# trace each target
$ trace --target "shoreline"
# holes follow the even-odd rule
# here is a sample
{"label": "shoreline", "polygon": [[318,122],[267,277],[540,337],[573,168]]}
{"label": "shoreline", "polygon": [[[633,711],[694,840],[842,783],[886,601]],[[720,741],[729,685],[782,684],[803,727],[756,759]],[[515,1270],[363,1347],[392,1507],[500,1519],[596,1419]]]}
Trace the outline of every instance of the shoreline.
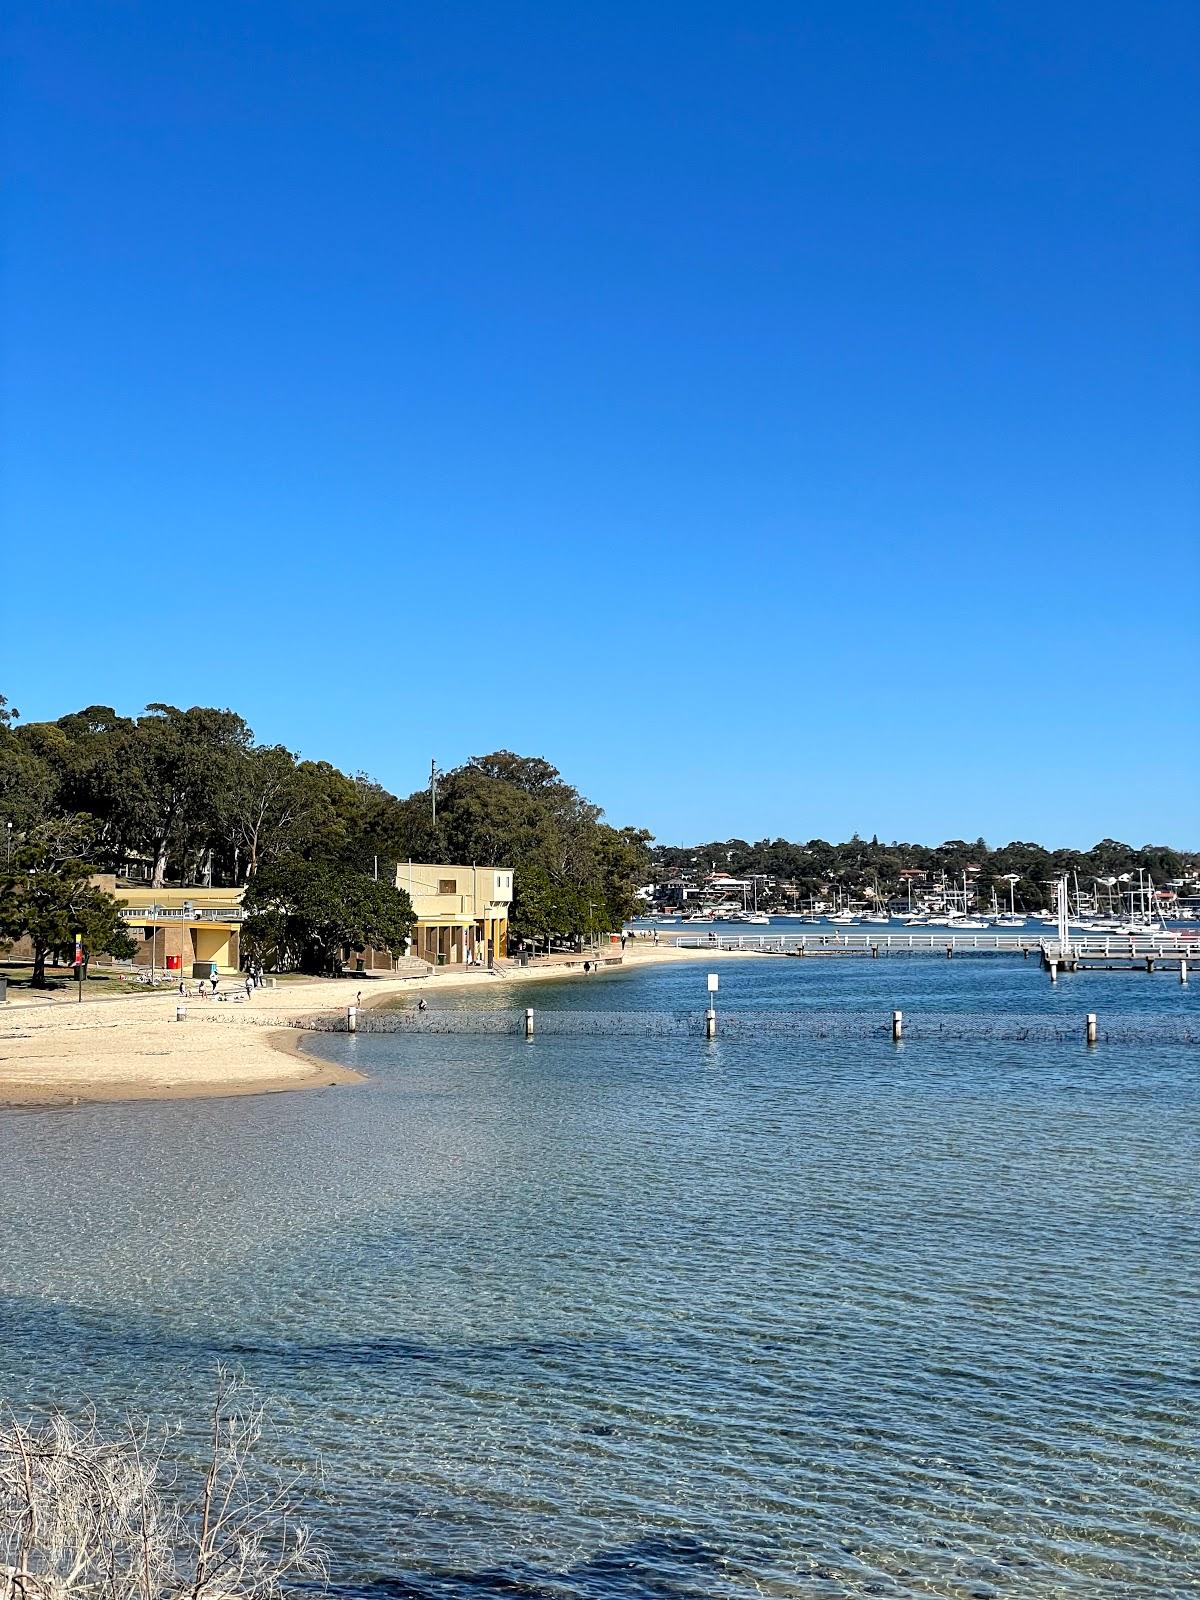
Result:
{"label": "shoreline", "polygon": [[[101,996],[77,1006],[73,1000],[23,999],[0,1009],[0,1112],[39,1109],[66,1109],[94,1103],[234,1097],[364,1083],[367,1075],[314,1057],[303,1051],[305,1035],[295,1024],[304,1017],[337,1013],[361,990],[365,1009],[401,998],[488,985],[495,988],[549,980],[585,982],[632,967],[681,961],[710,961],[714,951],[629,945],[620,963],[585,975],[580,965],[568,964],[494,972],[454,970],[419,979],[347,978],[290,980],[241,1004],[189,1001],[187,1021],[176,1022],[177,993]],[[721,959],[763,958],[759,952],[720,952]]]}

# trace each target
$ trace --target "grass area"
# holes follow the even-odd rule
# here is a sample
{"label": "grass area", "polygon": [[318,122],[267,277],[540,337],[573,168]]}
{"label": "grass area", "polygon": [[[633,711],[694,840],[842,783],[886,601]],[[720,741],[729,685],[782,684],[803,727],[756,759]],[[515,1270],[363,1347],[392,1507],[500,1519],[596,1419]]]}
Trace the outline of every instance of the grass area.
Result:
{"label": "grass area", "polygon": [[[47,968],[47,988],[34,988],[32,982],[33,966],[28,963],[0,963],[0,976],[7,979],[10,992],[25,991],[31,996],[44,996],[48,998],[74,998],[78,992],[78,985],[71,968]],[[177,979],[165,981],[156,987],[139,983],[131,973],[117,972],[107,969],[96,969],[88,972],[83,985],[84,997],[91,998],[109,994],[162,992],[175,987]]]}

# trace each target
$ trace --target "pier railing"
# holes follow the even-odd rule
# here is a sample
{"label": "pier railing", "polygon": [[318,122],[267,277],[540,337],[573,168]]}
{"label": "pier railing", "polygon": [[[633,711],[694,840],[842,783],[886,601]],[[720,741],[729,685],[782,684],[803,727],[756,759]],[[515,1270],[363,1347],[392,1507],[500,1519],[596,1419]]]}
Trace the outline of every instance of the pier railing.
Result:
{"label": "pier railing", "polygon": [[679,935],[659,940],[663,943],[681,948],[792,954],[823,953],[942,953],[951,948],[954,952],[1017,953],[1039,951],[1044,936],[1036,933],[981,932],[977,933],[885,933],[828,931],[817,933],[776,933],[760,935]]}
{"label": "pier railing", "polygon": [[[1044,950],[1052,942],[1044,932],[902,932],[884,933],[831,931],[805,934],[776,933],[760,935],[678,935],[660,939],[660,943],[682,948],[791,954],[840,954],[961,953],[1032,953]],[[1200,957],[1200,939],[1191,940],[1176,931],[1168,930],[1156,934],[1082,936],[1070,939],[1070,948],[1116,956],[1133,954],[1141,957],[1194,952]]]}

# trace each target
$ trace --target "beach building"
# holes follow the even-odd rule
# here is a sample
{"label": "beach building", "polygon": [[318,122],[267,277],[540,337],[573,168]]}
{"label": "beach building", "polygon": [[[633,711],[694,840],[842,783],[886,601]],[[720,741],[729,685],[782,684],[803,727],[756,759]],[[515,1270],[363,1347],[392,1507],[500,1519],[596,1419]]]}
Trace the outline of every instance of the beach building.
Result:
{"label": "beach building", "polygon": [[135,964],[192,977],[194,963],[215,963],[219,973],[236,973],[240,966],[240,928],[245,916],[241,903],[244,890],[240,887],[152,887],[117,885],[114,879],[99,878],[96,884],[123,902],[122,916],[137,946]]}
{"label": "beach building", "polygon": [[513,896],[513,871],[507,867],[404,862],[397,865],[395,884],[409,894],[417,918],[410,954],[434,965],[481,964],[507,956],[509,913]]}
{"label": "beach building", "polygon": [[511,868],[472,865],[402,862],[395,868],[395,887],[409,894],[416,917],[407,956],[393,958],[388,951],[369,948],[348,954],[347,970],[365,974],[403,973],[426,970],[417,963],[433,966],[466,965],[486,966],[507,955],[509,913],[513,896],[513,873]]}

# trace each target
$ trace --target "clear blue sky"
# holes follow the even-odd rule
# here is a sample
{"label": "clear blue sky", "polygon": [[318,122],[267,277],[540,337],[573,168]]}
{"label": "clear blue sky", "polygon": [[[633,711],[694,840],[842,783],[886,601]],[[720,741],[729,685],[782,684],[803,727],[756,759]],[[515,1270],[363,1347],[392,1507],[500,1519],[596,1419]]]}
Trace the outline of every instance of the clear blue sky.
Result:
{"label": "clear blue sky", "polygon": [[429,768],[502,746],[549,757],[620,823],[646,823],[665,842],[740,835],[1020,838],[1198,842],[1200,321],[1196,268],[1200,6],[1179,3],[846,3],[731,4],[91,3],[17,4],[8,14],[0,687],[29,719],[101,702],[131,713],[148,700],[235,706],[260,735],[409,791]]}

